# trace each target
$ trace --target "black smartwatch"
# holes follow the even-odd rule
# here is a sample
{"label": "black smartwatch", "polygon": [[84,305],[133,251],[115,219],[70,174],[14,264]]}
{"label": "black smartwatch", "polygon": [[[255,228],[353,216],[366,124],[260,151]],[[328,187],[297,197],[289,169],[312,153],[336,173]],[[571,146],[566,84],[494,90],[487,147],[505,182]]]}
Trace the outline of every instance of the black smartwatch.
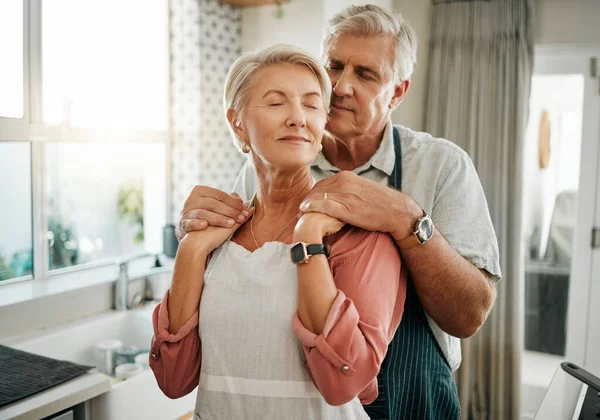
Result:
{"label": "black smartwatch", "polygon": [[323,254],[328,257],[330,253],[330,246],[322,244],[308,244],[301,242],[296,242],[292,247],[290,251],[291,261],[295,264],[303,264],[307,263],[312,255]]}

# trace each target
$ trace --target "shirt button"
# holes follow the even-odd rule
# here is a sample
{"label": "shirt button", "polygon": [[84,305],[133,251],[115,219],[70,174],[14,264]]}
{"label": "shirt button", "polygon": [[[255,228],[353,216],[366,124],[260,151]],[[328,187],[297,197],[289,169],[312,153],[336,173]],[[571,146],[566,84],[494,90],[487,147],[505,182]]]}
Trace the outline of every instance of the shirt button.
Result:
{"label": "shirt button", "polygon": [[155,353],[151,353],[151,355],[150,355],[152,359],[156,360],[158,359],[158,355]]}
{"label": "shirt button", "polygon": [[342,367],[342,371],[344,372],[348,372],[349,370],[349,366],[345,365]]}

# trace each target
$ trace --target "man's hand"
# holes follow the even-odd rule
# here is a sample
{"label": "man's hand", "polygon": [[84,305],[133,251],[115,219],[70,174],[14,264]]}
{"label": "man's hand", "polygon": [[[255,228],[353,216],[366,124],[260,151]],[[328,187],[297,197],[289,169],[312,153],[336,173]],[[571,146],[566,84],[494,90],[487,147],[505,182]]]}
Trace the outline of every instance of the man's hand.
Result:
{"label": "man's hand", "polygon": [[[351,172],[344,171],[320,181],[315,185],[300,207],[302,213],[318,212],[323,213],[349,224],[371,231],[378,231],[392,234],[396,238],[401,239],[410,235],[414,229],[414,223],[423,215],[422,210],[409,196],[391,188],[361,177]],[[323,194],[327,192],[327,200]]]}
{"label": "man's hand", "polygon": [[253,213],[254,209],[248,209],[246,204],[242,200],[236,193],[228,194],[220,190],[204,186],[195,186],[186,200],[179,221],[177,228],[177,236],[179,240],[189,232],[194,231],[201,231],[205,229],[209,226],[231,228],[236,224],[243,224]]}

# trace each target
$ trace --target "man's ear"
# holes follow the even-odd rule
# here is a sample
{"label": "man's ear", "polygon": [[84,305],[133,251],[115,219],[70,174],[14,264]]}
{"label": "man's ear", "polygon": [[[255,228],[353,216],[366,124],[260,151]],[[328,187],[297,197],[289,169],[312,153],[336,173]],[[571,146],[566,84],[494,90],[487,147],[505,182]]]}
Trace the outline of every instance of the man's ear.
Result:
{"label": "man's ear", "polygon": [[229,108],[227,112],[227,119],[231,128],[235,134],[241,142],[245,141],[245,134],[238,114],[233,108]]}
{"label": "man's ear", "polygon": [[394,86],[394,94],[390,101],[389,108],[393,110],[400,104],[406,95],[409,89],[410,84],[410,80],[405,80]]}

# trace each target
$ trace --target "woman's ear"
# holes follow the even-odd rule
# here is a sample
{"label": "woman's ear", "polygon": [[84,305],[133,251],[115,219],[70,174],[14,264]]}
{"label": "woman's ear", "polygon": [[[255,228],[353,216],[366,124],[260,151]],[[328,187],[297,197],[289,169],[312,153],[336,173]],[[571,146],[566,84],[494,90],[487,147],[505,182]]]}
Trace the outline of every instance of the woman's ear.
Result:
{"label": "woman's ear", "polygon": [[229,108],[227,112],[227,119],[233,131],[240,141],[243,142],[245,141],[245,134],[239,117],[237,112],[233,108]]}

